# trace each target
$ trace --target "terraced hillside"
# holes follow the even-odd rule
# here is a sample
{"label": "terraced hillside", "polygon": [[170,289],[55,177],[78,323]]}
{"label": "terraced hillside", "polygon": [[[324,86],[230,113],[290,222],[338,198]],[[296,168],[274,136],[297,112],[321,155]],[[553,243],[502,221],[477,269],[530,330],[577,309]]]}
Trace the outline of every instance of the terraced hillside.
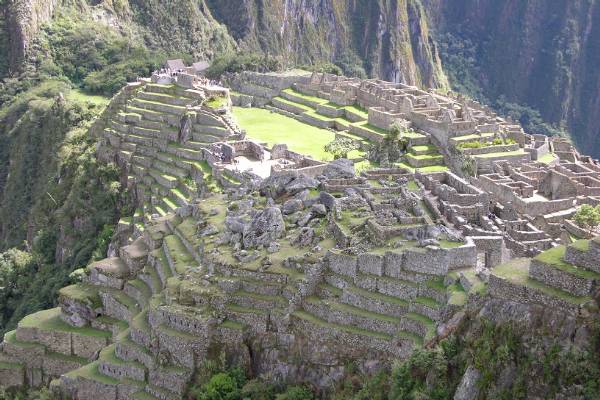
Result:
{"label": "terraced hillside", "polygon": [[[349,155],[357,162],[364,161],[367,151],[375,144],[384,141],[390,130],[369,124],[369,111],[357,104],[347,105],[340,105],[331,101],[330,95],[326,93],[314,94],[303,92],[300,86],[295,84],[293,80],[285,81],[276,81],[264,80],[264,76],[257,76],[249,74],[244,76],[243,81],[233,79],[230,83],[237,92],[233,92],[234,102],[262,106],[269,110],[297,120],[310,126],[335,132],[335,137],[344,137],[353,140],[359,150]],[[431,141],[429,134],[412,130],[403,131],[403,136],[408,139],[410,147],[415,147],[396,165],[413,172],[417,169],[426,172],[437,172],[446,170],[444,158],[439,152],[437,148]],[[295,138],[295,131],[291,130],[285,132],[286,136],[292,136],[292,142]],[[315,148],[313,154],[319,154]],[[299,135],[298,139],[303,140]]]}
{"label": "terraced hillside", "polygon": [[[175,85],[164,85],[148,83],[128,86],[116,96],[103,119],[107,121],[104,129],[97,133],[101,143],[100,158],[109,161],[116,160],[127,173],[127,185],[134,185],[140,209],[136,216],[145,215],[147,219],[154,214],[162,216],[188,204],[209,187],[216,188],[234,186],[238,183],[235,177],[224,174],[213,175],[211,166],[206,160],[210,144],[242,136],[229,114],[222,112],[228,109],[227,97],[215,96],[208,98],[205,93],[190,89],[186,90]],[[189,132],[182,137],[182,126],[187,123]]]}
{"label": "terraced hillside", "polygon": [[597,284],[600,279],[600,270],[597,259],[600,252],[600,239],[596,238],[591,240],[579,240],[570,245],[556,247],[546,251],[532,259],[517,259],[494,269],[490,282],[489,291],[494,296],[529,303],[538,303],[562,309],[573,315],[578,315],[583,308],[590,307],[593,303],[592,297]]}

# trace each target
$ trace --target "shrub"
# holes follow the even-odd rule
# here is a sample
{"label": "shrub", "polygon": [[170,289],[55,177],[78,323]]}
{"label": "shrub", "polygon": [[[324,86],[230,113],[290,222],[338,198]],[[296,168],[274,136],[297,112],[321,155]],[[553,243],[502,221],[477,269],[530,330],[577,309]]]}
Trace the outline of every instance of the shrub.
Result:
{"label": "shrub", "polygon": [[456,147],[458,147],[462,149],[474,149],[483,147],[483,144],[479,141],[468,141],[470,142],[465,142],[461,143]]}
{"label": "shrub", "polygon": [[347,158],[348,153],[356,149],[357,147],[355,143],[352,139],[344,137],[338,137],[324,146],[324,151],[333,155],[334,159]]}
{"label": "shrub", "polygon": [[283,64],[280,59],[272,56],[255,53],[227,53],[219,55],[215,58],[206,72],[206,76],[211,79],[219,79],[224,73],[236,73],[244,71],[265,72],[277,71],[283,69]]}
{"label": "shrub", "polygon": [[600,225],[600,205],[593,207],[589,205],[585,204],[578,209],[573,218],[573,219],[577,225],[583,228],[591,231]]}
{"label": "shrub", "polygon": [[276,400],[314,400],[314,395],[310,390],[305,387],[299,386],[290,386],[284,393],[277,395]]}
{"label": "shrub", "polygon": [[236,380],[233,377],[226,373],[218,373],[211,378],[208,383],[204,385],[197,391],[192,390],[192,394],[194,395],[196,400],[237,400],[241,399],[241,391]]}
{"label": "shrub", "polygon": [[242,398],[245,400],[275,400],[275,390],[273,386],[265,382],[255,379],[253,380],[249,381],[243,386],[242,391]]}

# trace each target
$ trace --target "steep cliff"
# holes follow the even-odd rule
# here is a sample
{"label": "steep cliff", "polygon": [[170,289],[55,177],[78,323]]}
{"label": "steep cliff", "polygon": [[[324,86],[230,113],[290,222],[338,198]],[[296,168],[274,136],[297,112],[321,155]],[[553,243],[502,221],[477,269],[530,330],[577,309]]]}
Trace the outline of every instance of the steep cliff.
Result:
{"label": "steep cliff", "polygon": [[261,49],[269,53],[282,55],[294,65],[324,60],[333,61],[354,54],[359,56],[368,74],[389,80],[427,86],[446,86],[446,81],[435,43],[430,36],[425,10],[419,0],[360,0],[350,1],[330,0],[315,2],[297,0],[255,1],[219,0],[208,0],[208,4],[214,16],[228,27],[233,36],[244,48]]}
{"label": "steep cliff", "polygon": [[600,57],[600,5],[597,1],[577,0],[548,0],[529,2],[518,1],[470,0],[460,0],[449,2],[430,0],[427,5],[441,35],[450,34],[452,38],[473,47],[473,62],[468,72],[482,89],[485,96],[493,100],[503,95],[509,101],[528,105],[540,111],[543,118],[556,124],[563,124],[571,131],[578,146],[596,155],[600,154],[600,121],[598,117],[600,86],[600,72],[597,67]]}
{"label": "steep cliff", "polygon": [[42,25],[51,19],[60,0],[9,0],[5,2],[7,21],[6,28],[6,33],[9,40],[8,56],[9,62],[9,67],[14,70],[18,69],[30,50],[31,45],[35,37]]}

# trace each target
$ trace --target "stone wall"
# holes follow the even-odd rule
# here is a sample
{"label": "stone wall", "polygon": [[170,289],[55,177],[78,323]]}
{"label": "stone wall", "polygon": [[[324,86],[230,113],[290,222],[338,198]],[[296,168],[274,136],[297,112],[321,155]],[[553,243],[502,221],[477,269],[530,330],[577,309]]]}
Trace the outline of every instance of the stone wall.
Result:
{"label": "stone wall", "polygon": [[576,296],[590,296],[594,284],[593,280],[578,277],[574,275],[563,271],[555,267],[546,264],[534,258],[531,262],[529,273],[530,277],[551,286],[570,293]]}
{"label": "stone wall", "polygon": [[533,288],[513,283],[498,277],[492,274],[489,279],[488,288],[488,293],[492,296],[510,301],[514,301],[526,304],[533,303],[537,303],[549,308],[559,308],[572,315],[578,315],[579,311],[579,306],[569,302],[560,299],[556,297],[547,295],[540,291]]}

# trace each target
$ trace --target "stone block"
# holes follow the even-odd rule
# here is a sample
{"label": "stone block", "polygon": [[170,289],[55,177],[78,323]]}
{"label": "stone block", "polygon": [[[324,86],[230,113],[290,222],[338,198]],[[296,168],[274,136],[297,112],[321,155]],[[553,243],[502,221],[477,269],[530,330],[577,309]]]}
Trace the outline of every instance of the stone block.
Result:
{"label": "stone block", "polygon": [[399,253],[388,251],[385,256],[385,275],[389,277],[398,278],[400,277],[402,271],[403,259],[403,253]]}
{"label": "stone block", "polygon": [[91,359],[94,355],[96,353],[106,346],[108,345],[108,338],[102,337],[88,336],[80,335],[82,334],[73,333],[71,337],[72,338],[73,354],[77,356],[86,358]]}
{"label": "stone block", "polygon": [[358,268],[359,272],[381,276],[384,274],[384,257],[380,255],[369,253],[363,253],[358,256]]}
{"label": "stone block", "polygon": [[329,268],[335,273],[353,278],[356,277],[357,271],[357,258],[354,256],[348,255],[341,253],[330,251],[328,255]]}

